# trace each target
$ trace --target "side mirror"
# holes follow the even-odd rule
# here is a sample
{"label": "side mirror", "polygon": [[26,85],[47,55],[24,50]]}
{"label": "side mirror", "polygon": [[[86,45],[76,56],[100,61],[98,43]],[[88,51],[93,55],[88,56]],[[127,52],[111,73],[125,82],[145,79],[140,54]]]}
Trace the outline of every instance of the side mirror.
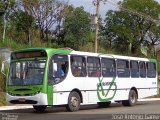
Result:
{"label": "side mirror", "polygon": [[1,69],[1,73],[5,76],[6,76],[6,71],[4,71],[8,68],[9,64],[9,61],[11,60],[4,60],[6,61],[2,61]]}
{"label": "side mirror", "polygon": [[57,71],[57,63],[53,63],[53,71]]}
{"label": "side mirror", "polygon": [[1,67],[1,73],[5,75],[6,76],[5,72],[3,71],[5,71],[4,68],[4,62],[3,60]]}

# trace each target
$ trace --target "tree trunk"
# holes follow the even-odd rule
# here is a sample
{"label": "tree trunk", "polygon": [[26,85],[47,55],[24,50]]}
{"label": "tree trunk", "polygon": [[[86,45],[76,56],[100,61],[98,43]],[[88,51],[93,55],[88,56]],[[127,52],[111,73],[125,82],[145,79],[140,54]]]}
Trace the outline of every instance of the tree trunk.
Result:
{"label": "tree trunk", "polygon": [[29,46],[32,46],[32,33],[30,28],[29,27],[28,34],[28,42]]}
{"label": "tree trunk", "polygon": [[44,32],[41,28],[40,32],[40,36],[41,40],[44,40],[45,39],[44,34]]}

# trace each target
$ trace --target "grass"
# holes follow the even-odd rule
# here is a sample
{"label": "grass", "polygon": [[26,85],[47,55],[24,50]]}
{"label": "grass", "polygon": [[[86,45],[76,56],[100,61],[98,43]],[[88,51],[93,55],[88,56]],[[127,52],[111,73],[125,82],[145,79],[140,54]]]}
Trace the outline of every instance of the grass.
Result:
{"label": "grass", "polygon": [[6,101],[6,93],[4,92],[0,92],[0,106],[5,106],[7,104]]}
{"label": "grass", "polygon": [[[4,92],[5,90],[5,79],[4,75],[0,73],[0,106],[5,106],[6,104],[6,93]],[[0,59],[0,63],[1,63],[2,63],[1,57]],[[1,64],[0,65],[0,69],[1,68]]]}

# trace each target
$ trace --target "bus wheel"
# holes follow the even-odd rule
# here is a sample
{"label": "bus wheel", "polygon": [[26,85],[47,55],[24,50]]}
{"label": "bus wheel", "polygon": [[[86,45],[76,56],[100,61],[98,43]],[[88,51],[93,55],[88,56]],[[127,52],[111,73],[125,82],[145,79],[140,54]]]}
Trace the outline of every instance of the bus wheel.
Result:
{"label": "bus wheel", "polygon": [[44,112],[47,106],[43,105],[38,106],[34,105],[33,104],[33,108],[38,112]]}
{"label": "bus wheel", "polygon": [[111,103],[110,101],[108,102],[99,102],[97,103],[100,108],[102,108],[109,107]]}
{"label": "bus wheel", "polygon": [[79,110],[80,106],[80,97],[78,93],[76,92],[71,92],[68,99],[68,103],[66,107],[68,111],[72,112],[77,111]]}
{"label": "bus wheel", "polygon": [[127,100],[122,101],[122,104],[125,106],[132,106],[136,105],[137,101],[137,95],[135,91],[136,90],[130,90],[129,95],[129,99]]}

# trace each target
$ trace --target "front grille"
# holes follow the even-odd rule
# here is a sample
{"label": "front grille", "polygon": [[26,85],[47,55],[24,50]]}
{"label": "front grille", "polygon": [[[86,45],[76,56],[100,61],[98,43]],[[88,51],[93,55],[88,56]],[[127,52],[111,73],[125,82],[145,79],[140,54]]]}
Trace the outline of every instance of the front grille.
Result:
{"label": "front grille", "polygon": [[20,93],[19,94],[15,93],[8,92],[9,95],[16,96],[33,96],[40,93],[40,91],[37,92],[28,94]]}
{"label": "front grille", "polygon": [[15,89],[15,91],[31,91],[31,89],[24,88],[22,89]]}
{"label": "front grille", "polygon": [[11,100],[10,103],[15,104],[37,104],[37,101],[31,100],[26,100],[23,102],[18,101],[20,100]]}

